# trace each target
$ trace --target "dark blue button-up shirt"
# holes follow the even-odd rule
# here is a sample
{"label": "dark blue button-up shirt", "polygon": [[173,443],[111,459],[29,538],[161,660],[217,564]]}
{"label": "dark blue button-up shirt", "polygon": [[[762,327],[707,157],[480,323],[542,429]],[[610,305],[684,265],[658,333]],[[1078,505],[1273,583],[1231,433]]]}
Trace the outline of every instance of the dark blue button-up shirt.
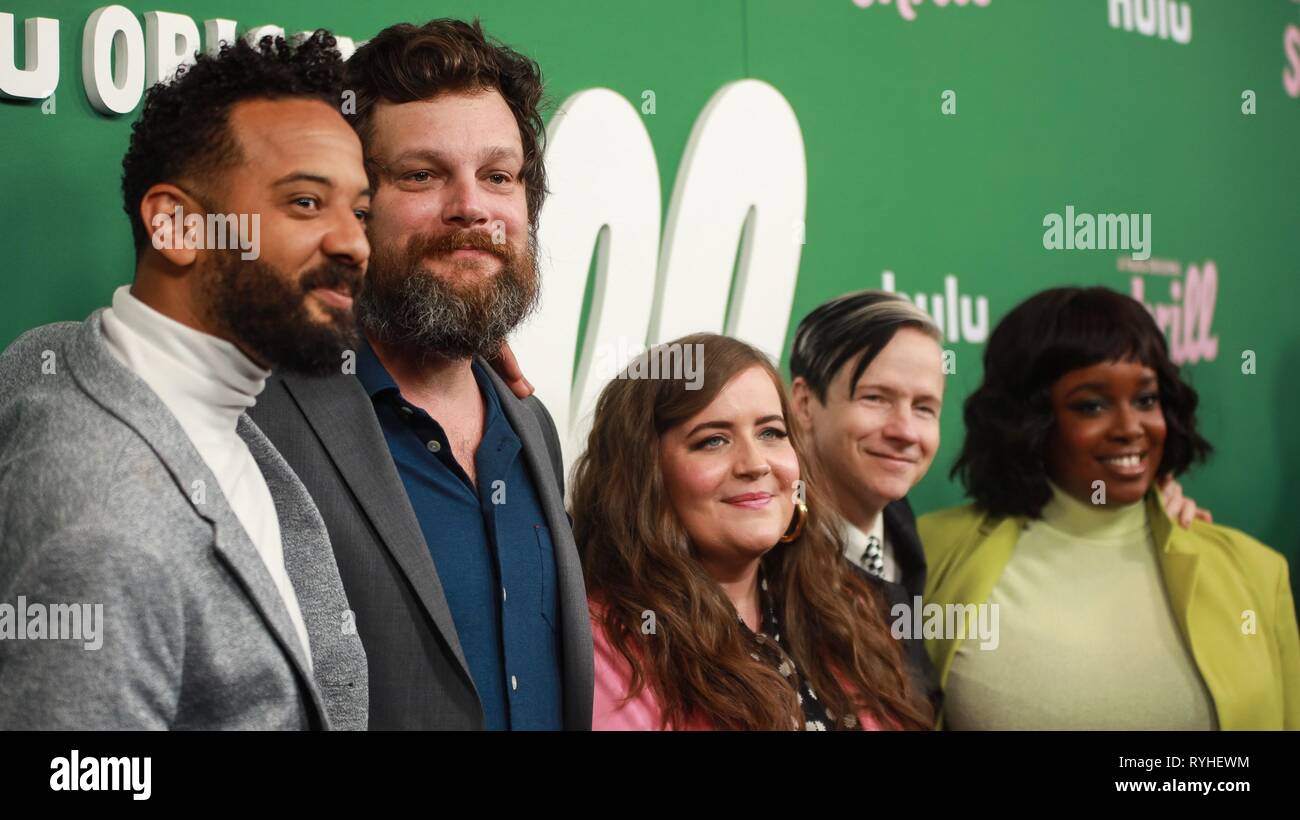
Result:
{"label": "dark blue button-up shirt", "polygon": [[518,437],[503,412],[491,380],[476,361],[471,366],[485,404],[484,431],[475,457],[477,488],[457,462],[442,426],[422,409],[406,401],[370,346],[363,341],[358,353],[356,375],[371,398],[385,439],[424,535],[455,624],[456,631],[484,711],[487,729],[563,729],[562,672],[558,634],[557,583],[552,541]]}

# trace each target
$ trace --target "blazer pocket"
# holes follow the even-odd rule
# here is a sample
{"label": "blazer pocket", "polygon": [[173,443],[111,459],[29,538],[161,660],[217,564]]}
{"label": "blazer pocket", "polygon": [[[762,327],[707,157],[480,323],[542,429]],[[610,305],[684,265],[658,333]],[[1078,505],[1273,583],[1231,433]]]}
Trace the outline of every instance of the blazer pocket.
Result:
{"label": "blazer pocket", "polygon": [[549,530],[545,525],[536,524],[534,528],[538,549],[538,566],[540,590],[540,613],[551,629],[555,629],[558,622],[557,601],[557,589],[558,583],[553,545]]}

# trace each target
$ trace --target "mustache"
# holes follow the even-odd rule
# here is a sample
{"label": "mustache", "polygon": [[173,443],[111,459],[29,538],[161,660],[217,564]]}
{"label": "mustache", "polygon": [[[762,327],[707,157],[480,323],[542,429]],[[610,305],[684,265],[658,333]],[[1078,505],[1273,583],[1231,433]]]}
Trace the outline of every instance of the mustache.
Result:
{"label": "mustache", "polygon": [[490,253],[505,263],[513,260],[513,253],[508,243],[495,243],[491,234],[480,230],[461,229],[451,233],[442,235],[428,234],[418,234],[412,237],[409,247],[412,257],[417,259],[433,256],[439,257],[448,255],[461,248],[469,248]]}
{"label": "mustache", "polygon": [[354,298],[361,292],[365,278],[364,272],[359,266],[346,264],[335,260],[331,260],[307,272],[300,280],[299,285],[304,293],[317,288],[340,290],[346,289]]}

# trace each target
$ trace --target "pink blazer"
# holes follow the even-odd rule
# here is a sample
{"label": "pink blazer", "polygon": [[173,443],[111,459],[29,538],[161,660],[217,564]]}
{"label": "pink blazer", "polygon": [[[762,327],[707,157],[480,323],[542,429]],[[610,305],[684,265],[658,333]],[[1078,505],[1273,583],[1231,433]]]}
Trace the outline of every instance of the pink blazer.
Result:
{"label": "pink blazer", "polygon": [[[600,605],[589,600],[589,613],[592,621],[595,675],[593,706],[593,730],[662,730],[662,708],[651,686],[644,686],[635,698],[626,701],[632,674],[631,666],[618,650],[612,646],[601,623]],[[670,730],[709,730],[715,728],[703,719],[695,719],[683,725],[668,725]],[[879,730],[879,725],[873,717],[859,713],[859,724],[868,730]]]}

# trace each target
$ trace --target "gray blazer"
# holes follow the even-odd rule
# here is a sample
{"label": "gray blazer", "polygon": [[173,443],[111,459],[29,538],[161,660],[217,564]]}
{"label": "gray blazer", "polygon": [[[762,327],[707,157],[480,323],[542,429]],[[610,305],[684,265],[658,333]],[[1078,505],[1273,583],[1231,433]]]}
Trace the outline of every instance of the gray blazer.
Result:
{"label": "gray blazer", "polygon": [[[307,486],[325,520],[347,594],[357,614],[357,623],[370,666],[370,729],[482,729],[484,717],[432,557],[385,440],[369,396],[355,376],[342,374],[316,378],[290,374],[272,378],[251,415]],[[489,372],[504,412],[518,437],[553,539],[559,588],[565,729],[590,731],[594,682],[592,636],[581,566],[563,502],[563,471],[559,440],[549,413],[535,396],[521,402],[485,362],[480,361]]]}
{"label": "gray blazer", "polygon": [[149,387],[108,352],[102,335],[99,310],[82,323],[57,323],[26,332],[0,356],[0,603],[102,604],[102,647],[91,649],[84,640],[0,639],[0,729],[252,729],[365,728],[368,687],[364,653],[352,621],[323,522],[301,483],[254,423],[242,416],[237,427],[264,475],[279,514],[286,567],[300,602],[312,649],[315,681],[287,612],[263,562],[209,470],[169,410]]}

